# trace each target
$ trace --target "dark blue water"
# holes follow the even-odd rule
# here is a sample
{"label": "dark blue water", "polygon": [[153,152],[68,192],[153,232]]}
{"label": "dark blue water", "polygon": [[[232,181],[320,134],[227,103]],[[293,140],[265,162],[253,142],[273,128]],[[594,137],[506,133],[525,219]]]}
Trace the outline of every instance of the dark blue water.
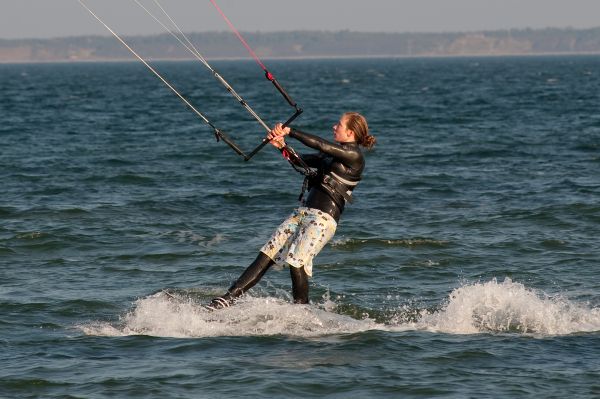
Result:
{"label": "dark blue water", "polygon": [[[225,397],[590,398],[600,396],[600,113],[600,57],[574,57],[270,61],[269,66],[305,111],[296,126],[326,137],[342,112],[353,109],[365,114],[379,143],[367,156],[367,171],[331,243],[316,259],[309,306],[292,306],[288,272],[271,271],[235,308],[209,314],[197,305],[224,291],[255,256],[274,228],[296,205],[301,179],[273,148],[267,148],[247,164],[214,138],[212,131],[139,63],[0,65],[0,351],[0,398],[217,398]],[[157,68],[211,120],[249,150],[266,134],[199,63],[158,63]],[[293,113],[252,62],[217,62],[213,64],[268,123],[284,120]],[[159,291],[170,288],[179,299],[171,301]]]}

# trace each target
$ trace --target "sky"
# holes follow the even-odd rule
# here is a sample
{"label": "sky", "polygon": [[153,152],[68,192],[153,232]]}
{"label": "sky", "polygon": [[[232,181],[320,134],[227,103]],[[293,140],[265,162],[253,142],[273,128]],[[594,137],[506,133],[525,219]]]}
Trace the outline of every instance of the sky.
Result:
{"label": "sky", "polygon": [[[587,28],[600,26],[600,0],[216,0],[219,5],[238,29],[243,31],[322,30],[334,31],[347,30],[370,32],[446,32],[558,27]],[[75,0],[0,0],[0,39],[31,38],[44,38],[87,35],[109,35],[105,28],[101,25]],[[105,22],[119,33],[126,35],[141,35],[163,33],[164,29],[153,20],[132,0],[82,0],[100,16]],[[208,0],[158,0],[185,32],[219,31],[228,30],[226,24]],[[155,5],[154,0],[137,0],[150,7]]]}

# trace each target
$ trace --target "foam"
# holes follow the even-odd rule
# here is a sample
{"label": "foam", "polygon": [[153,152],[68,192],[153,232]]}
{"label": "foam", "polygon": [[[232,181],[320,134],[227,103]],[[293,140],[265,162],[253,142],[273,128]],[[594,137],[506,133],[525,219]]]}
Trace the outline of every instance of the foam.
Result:
{"label": "foam", "polygon": [[384,317],[382,322],[376,322],[367,315],[361,320],[336,313],[337,304],[327,299],[316,305],[295,305],[279,298],[246,296],[232,307],[210,312],[194,300],[184,297],[174,300],[161,292],[135,301],[133,309],[122,317],[119,323],[96,322],[78,326],[87,335],[112,336],[145,335],[165,337],[267,336],[280,335],[306,337],[356,333],[371,330],[396,331],[423,331],[452,334],[510,333],[538,336],[551,336],[600,331],[600,308],[593,308],[586,304],[577,303],[560,296],[551,297],[506,278],[502,283],[495,280],[483,283],[466,284],[452,291],[448,298],[435,310],[419,309],[412,306],[401,307],[391,315]]}
{"label": "foam", "polygon": [[283,335],[309,337],[333,334],[353,333],[376,328],[377,324],[368,319],[357,320],[350,317],[333,313],[312,305],[295,305],[278,298],[259,298],[247,296],[232,307],[210,312],[192,300],[169,299],[166,295],[160,293],[155,295],[137,300],[132,311],[124,316],[117,327],[107,323],[98,322],[80,326],[81,330],[88,335],[116,336],[139,335],[147,335],[165,337],[194,337],[239,336]]}
{"label": "foam", "polygon": [[395,327],[399,329],[412,329],[455,334],[500,333],[517,333],[544,336],[549,336],[600,331],[600,308],[592,308],[586,304],[579,304],[561,296],[552,297],[506,278],[502,283],[495,279],[488,282],[465,285],[454,290],[449,296],[445,305],[438,311],[420,310],[418,320],[414,322],[398,323]]}

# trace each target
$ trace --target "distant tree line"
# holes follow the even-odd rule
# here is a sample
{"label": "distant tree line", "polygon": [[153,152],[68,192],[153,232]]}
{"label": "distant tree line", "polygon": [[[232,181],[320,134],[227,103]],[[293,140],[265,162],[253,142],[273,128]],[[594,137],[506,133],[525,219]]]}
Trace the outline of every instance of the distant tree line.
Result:
{"label": "distant tree line", "polygon": [[[336,31],[247,32],[243,34],[260,56],[267,57],[345,57],[390,56],[439,56],[535,54],[600,53],[600,27],[589,29],[516,29],[497,31],[442,33],[372,33],[348,31]],[[111,36],[85,36],[47,39],[0,40],[0,62],[107,60],[131,59],[129,52]],[[190,38],[205,57],[218,58],[228,58],[247,57],[246,51],[230,32],[189,33]],[[169,34],[129,37],[127,41],[143,56],[152,59],[191,59],[191,55]]]}

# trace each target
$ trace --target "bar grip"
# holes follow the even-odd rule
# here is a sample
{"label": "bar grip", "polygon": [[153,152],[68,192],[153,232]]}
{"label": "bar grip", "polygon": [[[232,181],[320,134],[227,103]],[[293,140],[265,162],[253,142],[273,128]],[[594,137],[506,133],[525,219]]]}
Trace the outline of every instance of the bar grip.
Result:
{"label": "bar grip", "polygon": [[269,143],[269,141],[267,138],[263,138],[262,142],[253,150],[247,155],[244,158],[245,161],[248,161],[257,153]]}
{"label": "bar grip", "polygon": [[303,111],[301,108],[296,107],[296,111],[287,121],[283,123],[283,127],[286,127],[294,121]]}
{"label": "bar grip", "polygon": [[271,81],[276,88],[282,95],[289,104],[293,107],[297,108],[297,103],[294,101],[280,84],[272,73],[267,70],[265,70],[265,77],[270,81]]}
{"label": "bar grip", "polygon": [[286,100],[292,107],[296,107],[297,104],[292,99],[283,88],[275,78],[272,82],[277,89],[283,96]]}
{"label": "bar grip", "polygon": [[[269,142],[269,140],[265,137],[259,145],[247,155],[243,156],[245,161],[249,161],[252,157],[266,146]],[[283,125],[283,127],[286,127],[300,115],[303,111],[301,108],[296,107],[296,111]]]}
{"label": "bar grip", "polygon": [[218,129],[215,130],[215,135],[217,139],[217,141],[221,140],[225,142],[227,144],[239,155],[243,157],[247,160],[247,156],[230,138],[222,131]]}

